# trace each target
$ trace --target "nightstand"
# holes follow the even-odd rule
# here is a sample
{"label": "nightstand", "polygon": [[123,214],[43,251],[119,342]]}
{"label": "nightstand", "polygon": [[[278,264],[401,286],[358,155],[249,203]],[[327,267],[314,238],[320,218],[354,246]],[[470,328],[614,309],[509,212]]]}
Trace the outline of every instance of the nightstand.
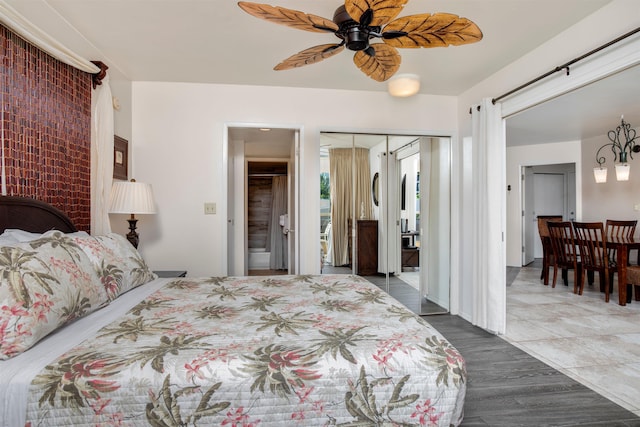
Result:
{"label": "nightstand", "polygon": [[188,271],[184,270],[166,270],[164,271],[154,271],[154,273],[158,275],[159,278],[171,278],[182,277],[186,277]]}

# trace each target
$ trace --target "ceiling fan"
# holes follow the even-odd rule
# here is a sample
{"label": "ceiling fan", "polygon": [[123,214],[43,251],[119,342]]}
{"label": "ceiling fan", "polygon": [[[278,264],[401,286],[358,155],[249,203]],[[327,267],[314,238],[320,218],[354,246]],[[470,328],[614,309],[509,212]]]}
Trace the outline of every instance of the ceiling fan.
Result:
{"label": "ceiling fan", "polygon": [[[483,35],[478,26],[471,20],[447,13],[428,13],[406,16],[394,20],[404,7],[408,0],[345,0],[345,3],[337,8],[332,21],[319,16],[281,7],[242,1],[238,2],[239,7],[249,14],[265,20],[305,31],[334,33],[341,41],[337,43],[319,45],[304,50],[284,60],[273,68],[276,70],[285,70],[316,63],[339,53],[346,48],[355,52],[353,60],[359,69],[374,80],[381,82],[391,78],[399,68],[402,59],[396,48],[445,47],[452,45],[462,45],[480,41]],[[372,39],[382,39],[382,43],[371,43]]]}

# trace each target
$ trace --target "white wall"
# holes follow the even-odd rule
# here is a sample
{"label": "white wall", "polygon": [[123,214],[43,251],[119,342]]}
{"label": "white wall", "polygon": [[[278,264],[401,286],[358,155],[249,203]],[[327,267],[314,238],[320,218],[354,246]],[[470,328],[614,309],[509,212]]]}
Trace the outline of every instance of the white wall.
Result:
{"label": "white wall", "polygon": [[[132,153],[132,148],[133,142],[131,137],[132,129],[132,98],[131,100],[132,82],[120,79],[118,80],[114,79],[109,81],[111,89],[112,97],[117,98],[120,108],[114,110],[114,134],[127,140],[129,144],[129,152]],[[125,236],[129,231],[129,226],[127,220],[130,215],[118,214],[110,214],[111,227],[112,231]],[[129,162],[129,169],[130,176],[134,157],[130,154],[128,158]]]}
{"label": "white wall", "polygon": [[[607,159],[605,165],[608,170],[606,183],[596,184],[593,174],[593,168],[597,165],[595,159],[596,152],[603,145],[610,142],[605,134],[600,137],[587,139],[582,142],[583,178],[582,196],[583,204],[583,221],[606,221],[606,219],[627,220],[635,219],[640,220],[640,212],[635,209],[635,205],[640,204],[640,153],[634,155],[634,159],[628,159],[631,166],[629,181],[623,182],[616,181],[615,171],[610,150],[606,152]],[[613,122],[611,128],[614,129],[617,124]],[[640,134],[640,127],[635,130]],[[601,153],[610,149],[606,147]]]}
{"label": "white wall", "polygon": [[132,129],[132,98],[132,82],[125,80],[118,80],[114,79],[109,82],[113,98],[116,98],[119,106],[117,110],[114,106],[114,133],[130,141]]}
{"label": "white wall", "polygon": [[[301,215],[299,227],[301,242],[301,273],[319,272],[318,258],[319,248],[319,135],[321,131],[363,131],[379,133],[404,133],[440,135],[454,135],[456,130],[456,98],[423,95],[401,99],[393,98],[385,93],[369,92],[203,84],[133,82],[133,178],[153,184],[159,214],[139,218],[138,227],[141,241],[140,250],[152,269],[186,269],[191,276],[220,275],[226,274],[226,193],[225,124],[255,124],[286,125],[302,128],[300,156],[301,178]],[[218,214],[204,216],[203,202],[216,202]]]}

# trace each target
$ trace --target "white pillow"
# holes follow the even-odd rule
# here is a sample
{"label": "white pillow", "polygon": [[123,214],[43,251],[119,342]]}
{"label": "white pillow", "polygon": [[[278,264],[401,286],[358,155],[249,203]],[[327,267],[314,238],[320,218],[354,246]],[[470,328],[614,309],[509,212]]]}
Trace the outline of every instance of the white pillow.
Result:
{"label": "white pillow", "polygon": [[19,242],[15,237],[10,235],[6,235],[3,233],[4,234],[0,234],[0,246],[12,246]]}
{"label": "white pillow", "polygon": [[[15,242],[29,242],[41,238],[45,234],[55,230],[51,230],[45,233],[37,233],[29,232],[24,230],[16,229],[7,229],[0,235],[0,239],[1,238],[5,237],[9,239],[15,239]],[[67,233],[65,234],[70,237],[77,236],[88,236],[88,233],[81,231],[77,231],[79,232]]]}

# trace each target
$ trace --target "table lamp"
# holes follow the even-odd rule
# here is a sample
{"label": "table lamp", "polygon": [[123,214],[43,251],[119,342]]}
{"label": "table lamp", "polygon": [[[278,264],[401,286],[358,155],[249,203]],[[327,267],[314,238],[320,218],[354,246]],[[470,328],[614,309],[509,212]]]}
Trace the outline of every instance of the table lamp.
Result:
{"label": "table lamp", "polygon": [[155,205],[151,184],[137,182],[133,179],[130,181],[122,181],[114,182],[111,190],[110,207],[109,213],[126,214],[130,214],[128,221],[130,230],[126,237],[136,249],[138,246],[139,240],[139,236],[136,230],[137,219],[134,214],[156,214]]}

